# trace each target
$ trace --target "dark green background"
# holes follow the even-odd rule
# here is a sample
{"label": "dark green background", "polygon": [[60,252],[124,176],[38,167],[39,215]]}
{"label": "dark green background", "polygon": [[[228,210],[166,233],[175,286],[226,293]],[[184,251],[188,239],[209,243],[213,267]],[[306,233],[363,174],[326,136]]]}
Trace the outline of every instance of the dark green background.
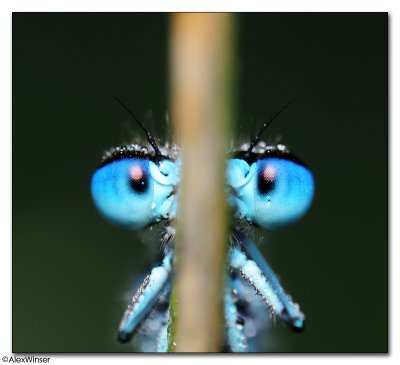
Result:
{"label": "dark green background", "polygon": [[[117,326],[136,278],[150,268],[158,248],[156,237],[143,239],[146,235],[114,228],[101,218],[92,205],[89,188],[90,179],[104,149],[128,141],[132,135],[144,137],[136,126],[126,127],[130,120],[110,96],[114,92],[128,104],[158,138],[168,138],[169,129],[164,116],[168,108],[168,14],[74,14],[13,14],[13,352],[109,352],[132,351],[132,345],[119,345],[116,340]],[[295,225],[272,233],[266,254],[287,290],[301,306],[307,317],[307,330],[301,335],[292,333],[278,321],[267,339],[270,351],[295,352],[384,352],[388,350],[388,211],[387,14],[243,14],[239,14],[237,70],[238,95],[236,127],[238,139],[247,140],[272,115],[294,95],[301,99],[271,126],[265,136],[266,141],[275,142],[278,137],[311,167],[316,181],[315,200],[309,213]]]}

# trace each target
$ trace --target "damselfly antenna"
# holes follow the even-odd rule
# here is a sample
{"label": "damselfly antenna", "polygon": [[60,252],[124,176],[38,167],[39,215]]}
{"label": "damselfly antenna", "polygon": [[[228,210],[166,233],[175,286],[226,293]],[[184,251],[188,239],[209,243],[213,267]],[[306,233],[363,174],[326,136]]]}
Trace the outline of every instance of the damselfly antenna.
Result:
{"label": "damselfly antenna", "polygon": [[114,95],[111,96],[122,106],[122,107],[137,123],[144,132],[146,134],[147,138],[148,141],[153,148],[155,152],[156,156],[155,157],[157,161],[160,156],[162,156],[162,154],[159,149],[155,139],[150,133],[144,126],[135,116],[119,99],[119,98]]}
{"label": "damselfly antenna", "polygon": [[269,125],[285,110],[297,100],[297,97],[296,97],[292,99],[286,104],[271,118],[265,123],[263,125],[256,137],[252,140],[249,147],[246,153],[250,153],[260,140],[261,136]]}

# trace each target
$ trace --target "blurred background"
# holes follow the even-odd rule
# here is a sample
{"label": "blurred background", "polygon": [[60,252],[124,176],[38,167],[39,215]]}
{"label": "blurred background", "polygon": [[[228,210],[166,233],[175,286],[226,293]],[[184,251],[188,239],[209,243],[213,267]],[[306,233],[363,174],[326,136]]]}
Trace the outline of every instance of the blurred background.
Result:
{"label": "blurred background", "polygon": [[[29,13],[13,13],[13,352],[128,352],[136,350],[133,345],[120,345],[116,339],[119,321],[136,283],[152,267],[159,252],[157,233],[127,231],[110,225],[99,216],[92,203],[89,189],[91,176],[98,165],[103,149],[135,140],[145,142],[144,136],[111,97],[113,93],[119,96],[161,141],[170,140],[171,132],[168,120],[168,14],[124,13]],[[300,100],[273,123],[263,137],[269,143],[283,142],[313,170],[316,183],[315,199],[309,213],[299,222],[287,228],[263,233],[266,242],[263,251],[287,290],[300,305],[307,318],[307,328],[301,335],[293,333],[277,320],[265,340],[268,351],[278,352],[388,352],[388,18],[386,13],[262,13],[237,15],[237,103],[234,145],[250,139],[265,121],[295,95]]]}

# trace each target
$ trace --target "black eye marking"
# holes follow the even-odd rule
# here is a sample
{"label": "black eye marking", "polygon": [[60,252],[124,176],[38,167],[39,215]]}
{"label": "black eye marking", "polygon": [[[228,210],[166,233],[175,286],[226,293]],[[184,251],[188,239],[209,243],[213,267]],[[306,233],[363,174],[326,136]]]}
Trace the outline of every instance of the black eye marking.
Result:
{"label": "black eye marking", "polygon": [[265,195],[269,193],[274,190],[275,186],[276,171],[275,167],[274,167],[270,165],[264,165],[259,169],[257,179],[257,186],[258,190],[261,195]]}
{"label": "black eye marking", "polygon": [[137,193],[143,193],[147,192],[149,185],[149,180],[147,172],[144,170],[142,166],[134,164],[131,168],[130,166],[129,175],[129,179],[130,177],[129,183],[132,190]]}

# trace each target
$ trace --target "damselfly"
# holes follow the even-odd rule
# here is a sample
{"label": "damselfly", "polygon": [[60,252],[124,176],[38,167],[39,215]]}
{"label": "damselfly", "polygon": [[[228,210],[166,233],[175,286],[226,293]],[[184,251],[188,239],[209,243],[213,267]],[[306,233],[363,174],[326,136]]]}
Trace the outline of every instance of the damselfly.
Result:
{"label": "damselfly", "polygon": [[[271,268],[248,235],[249,226],[272,229],[294,222],[306,213],[311,203],[314,191],[314,180],[309,168],[289,151],[287,147],[281,144],[271,146],[260,141],[260,137],[270,123],[292,102],[286,105],[263,126],[255,138],[230,154],[227,163],[228,202],[233,207],[238,223],[233,230],[229,257],[230,269],[224,297],[226,331],[225,342],[227,351],[238,352],[258,351],[253,338],[263,329],[257,327],[255,316],[260,316],[259,301],[264,301],[265,309],[260,315],[268,317],[268,309],[295,331],[303,331],[305,316],[284,290]],[[127,307],[120,323],[118,339],[122,342],[128,342],[135,333],[142,335],[142,351],[167,351],[170,319],[169,312],[169,300],[173,276],[173,256],[174,222],[178,207],[178,192],[180,176],[180,149],[175,146],[160,146],[142,124],[120,101],[116,99],[136,121],[146,135],[149,147],[134,144],[114,147],[104,153],[101,164],[92,177],[91,190],[93,199],[98,210],[110,222],[133,229],[139,229],[163,222],[165,226],[164,239],[164,255],[161,263],[147,275]]]}

